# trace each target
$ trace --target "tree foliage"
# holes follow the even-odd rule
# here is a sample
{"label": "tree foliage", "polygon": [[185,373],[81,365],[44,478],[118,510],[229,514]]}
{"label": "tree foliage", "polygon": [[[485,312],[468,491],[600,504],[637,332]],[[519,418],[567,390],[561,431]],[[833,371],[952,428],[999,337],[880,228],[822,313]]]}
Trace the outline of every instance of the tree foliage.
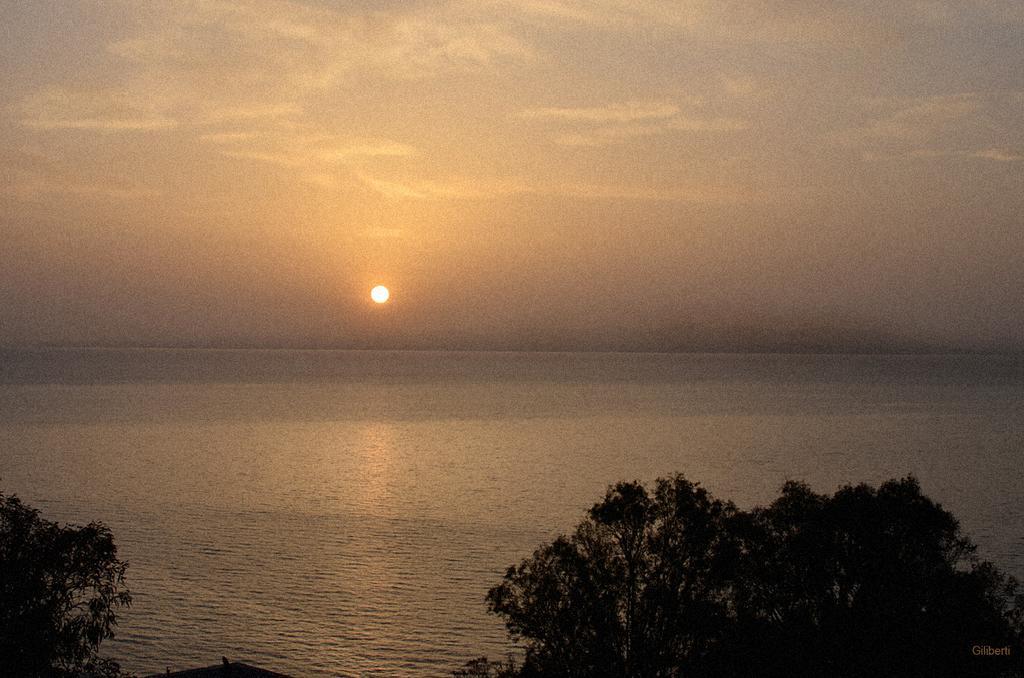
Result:
{"label": "tree foliage", "polygon": [[507,662],[491,661],[486,657],[479,657],[468,662],[461,668],[453,671],[454,678],[515,678],[519,675],[515,660],[510,656]]}
{"label": "tree foliage", "polygon": [[25,505],[17,497],[0,494],[0,674],[30,678],[38,676],[111,676],[121,673],[117,664],[98,655],[100,642],[114,635],[117,609],[130,605],[131,597],[125,586],[126,563],[119,560],[111,531],[100,523],[91,523],[83,527],[60,525],[41,518],[38,511]]}
{"label": "tree foliage", "polygon": [[[571,536],[556,539],[507,572],[502,583],[488,592],[489,610],[503,617],[511,636],[525,645],[525,659],[514,675],[583,677],[600,676],[1003,676],[1019,670],[1024,634],[1015,582],[975,556],[975,546],[961,534],[956,518],[923,495],[915,478],[888,481],[879,488],[846,486],[831,496],[813,493],[805,484],[789,482],[772,505],[746,512],[712,497],[706,490],[679,475],[658,480],[652,493],[638,482],[613,485]],[[1010,656],[978,656],[974,647],[1010,648]]]}

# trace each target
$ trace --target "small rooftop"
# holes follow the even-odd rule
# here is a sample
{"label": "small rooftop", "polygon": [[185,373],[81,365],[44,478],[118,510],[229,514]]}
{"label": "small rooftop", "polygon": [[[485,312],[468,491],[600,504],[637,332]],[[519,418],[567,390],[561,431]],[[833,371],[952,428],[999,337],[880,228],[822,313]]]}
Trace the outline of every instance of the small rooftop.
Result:
{"label": "small rooftop", "polygon": [[224,657],[220,665],[152,675],[150,678],[290,678],[285,674],[279,673],[238,662],[230,662]]}

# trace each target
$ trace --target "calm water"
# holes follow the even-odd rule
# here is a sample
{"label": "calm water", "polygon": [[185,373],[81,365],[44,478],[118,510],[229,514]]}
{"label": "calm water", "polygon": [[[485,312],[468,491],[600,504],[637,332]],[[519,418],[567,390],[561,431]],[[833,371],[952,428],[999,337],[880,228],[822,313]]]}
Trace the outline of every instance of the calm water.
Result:
{"label": "calm water", "polygon": [[987,558],[1024,577],[1024,358],[964,356],[937,357],[128,350],[0,352],[0,488],[40,507],[51,520],[108,522],[130,567],[134,603],[108,650],[129,669],[144,673],[218,663],[222,654],[298,675],[441,675],[480,653],[500,657],[510,649],[500,621],[486,614],[483,597],[507,567],[559,532],[569,530],[612,481],[653,478],[679,470],[742,507],[770,501],[786,478],[806,479],[818,490],[915,473],[928,493],[954,512]]}

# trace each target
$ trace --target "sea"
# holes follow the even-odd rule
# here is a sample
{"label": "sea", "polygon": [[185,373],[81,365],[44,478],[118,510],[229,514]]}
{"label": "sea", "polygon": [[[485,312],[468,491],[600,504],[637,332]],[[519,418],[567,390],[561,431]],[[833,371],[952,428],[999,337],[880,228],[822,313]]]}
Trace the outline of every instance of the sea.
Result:
{"label": "sea", "polygon": [[100,520],[112,529],[134,599],[103,651],[140,676],[220,663],[222,656],[296,676],[443,676],[481,654],[497,660],[518,651],[484,600],[506,570],[558,535],[570,532],[612,483],[681,473],[743,509],[770,503],[787,479],[803,480],[820,492],[914,474],[927,494],[955,514],[985,559],[1024,580],[1024,357],[989,355],[838,355],[430,352],[138,349],[0,350],[0,492],[17,495],[51,520],[81,524]]}

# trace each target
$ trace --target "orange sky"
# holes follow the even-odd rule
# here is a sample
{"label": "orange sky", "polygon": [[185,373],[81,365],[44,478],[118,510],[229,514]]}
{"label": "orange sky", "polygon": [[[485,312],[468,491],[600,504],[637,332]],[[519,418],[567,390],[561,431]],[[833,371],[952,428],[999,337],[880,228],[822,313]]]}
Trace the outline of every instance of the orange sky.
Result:
{"label": "orange sky", "polygon": [[[901,2],[628,2],[624,0],[427,2],[219,0],[5,2],[0,10],[0,252],[0,345],[87,344],[685,349],[1024,348],[1024,4],[981,0]],[[387,284],[394,296],[385,307],[370,303],[369,288]]]}

